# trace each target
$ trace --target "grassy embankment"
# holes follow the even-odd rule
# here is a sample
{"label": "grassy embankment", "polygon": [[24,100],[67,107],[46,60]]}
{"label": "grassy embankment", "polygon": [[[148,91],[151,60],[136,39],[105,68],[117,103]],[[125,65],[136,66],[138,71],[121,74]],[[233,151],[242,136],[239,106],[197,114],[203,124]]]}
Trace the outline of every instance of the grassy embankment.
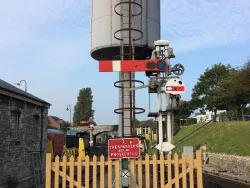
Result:
{"label": "grassy embankment", "polygon": [[196,147],[200,145],[207,143],[207,147],[209,152],[222,153],[238,155],[243,156],[250,156],[250,121],[243,122],[221,122],[204,124],[200,124],[185,126],[175,135],[174,140],[174,145],[177,145],[173,152],[182,153],[183,146],[193,146],[195,150]]}

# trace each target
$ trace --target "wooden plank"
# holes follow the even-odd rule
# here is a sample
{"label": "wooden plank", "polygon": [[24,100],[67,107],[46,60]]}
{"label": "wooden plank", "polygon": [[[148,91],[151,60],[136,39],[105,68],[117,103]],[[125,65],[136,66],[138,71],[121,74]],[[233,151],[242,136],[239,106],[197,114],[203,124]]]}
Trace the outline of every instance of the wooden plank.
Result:
{"label": "wooden plank", "polygon": [[[66,179],[69,183],[72,179],[71,176],[67,175],[66,176]],[[78,184],[77,181],[73,181],[73,184],[76,188]],[[59,175],[62,176],[63,175],[61,170],[60,172],[59,170]],[[53,171],[56,169],[52,168],[52,172]],[[80,188],[85,188],[83,186]]]}
{"label": "wooden plank", "polygon": [[196,166],[197,170],[197,184],[198,188],[202,188],[203,186],[202,170],[202,165],[201,152],[202,151],[198,150],[196,152],[196,162],[197,168]]}
{"label": "wooden plank", "polygon": [[146,174],[145,178],[145,182],[146,188],[150,188],[150,175],[149,162],[150,164],[149,160],[149,156],[150,155],[146,154],[145,161],[145,176]]}
{"label": "wooden plank", "polygon": [[51,157],[51,153],[47,153],[46,156],[46,188],[51,188],[51,159],[52,161]]}
{"label": "wooden plank", "polygon": [[67,159],[65,155],[63,156],[62,167],[62,188],[66,188],[66,177],[67,163]]}
{"label": "wooden plank", "polygon": [[70,166],[69,164],[70,170],[70,175],[69,173],[70,179],[69,184],[69,188],[74,188],[74,158],[72,155],[70,158]]}
{"label": "wooden plank", "polygon": [[120,162],[121,161],[117,160],[113,163],[115,163],[115,186],[116,188],[120,188]]}
{"label": "wooden plank", "polygon": [[100,158],[100,188],[104,188],[105,184],[104,180],[105,172],[105,168],[104,163],[105,163],[103,154]]}
{"label": "wooden plank", "polygon": [[168,153],[167,158],[168,172],[168,186],[167,187],[171,188],[172,186],[172,182],[173,184],[172,179],[172,160],[171,155],[172,154]]}
{"label": "wooden plank", "polygon": [[112,188],[112,160],[110,159],[108,159],[108,188]]}
{"label": "wooden plank", "polygon": [[130,163],[130,178],[131,176],[130,181],[131,188],[135,188],[135,180],[136,182],[135,176],[136,178],[135,171],[135,160],[133,159],[129,161]]}
{"label": "wooden plank", "polygon": [[178,155],[176,152],[174,155],[174,161],[175,175],[175,188],[179,188],[179,162]]}
{"label": "wooden plank", "polygon": [[162,153],[160,156],[160,178],[161,176],[160,180],[161,188],[164,188],[165,186],[165,175],[164,172],[165,174],[164,169],[165,164],[164,160],[164,156]]}
{"label": "wooden plank", "polygon": [[188,159],[189,168],[190,172],[189,170],[189,176],[190,188],[194,188],[194,179],[193,164],[193,155],[191,154],[189,154]]}
{"label": "wooden plank", "polygon": [[157,188],[158,187],[158,183],[157,180],[158,182],[157,176],[158,178],[158,174],[156,173],[158,173],[157,166],[157,156],[155,153],[153,156],[153,182],[154,188]]}
{"label": "wooden plank", "polygon": [[186,173],[186,156],[184,152],[182,155],[182,188],[187,188],[187,184],[186,175],[187,171]]}
{"label": "wooden plank", "polygon": [[54,178],[54,186],[55,188],[59,188],[59,158],[57,155],[55,159],[55,163]]}
{"label": "wooden plank", "polygon": [[140,157],[138,160],[138,187],[141,188],[142,188],[142,160]]}
{"label": "wooden plank", "polygon": [[77,161],[77,187],[80,188],[82,187],[82,161],[81,156],[78,156]]}
{"label": "wooden plank", "polygon": [[96,155],[94,155],[93,160],[93,166],[92,164],[93,168],[93,177],[92,175],[93,188],[96,188],[97,186],[97,159]]}
{"label": "wooden plank", "polygon": [[90,159],[88,155],[87,155],[85,159],[85,188],[89,188],[89,173]]}

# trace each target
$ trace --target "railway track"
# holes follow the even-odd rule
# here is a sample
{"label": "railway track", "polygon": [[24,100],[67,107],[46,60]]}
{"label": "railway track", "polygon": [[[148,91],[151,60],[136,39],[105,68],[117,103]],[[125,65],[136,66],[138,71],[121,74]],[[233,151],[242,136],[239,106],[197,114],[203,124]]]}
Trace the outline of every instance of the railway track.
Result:
{"label": "railway track", "polygon": [[250,188],[250,183],[248,182],[243,182],[236,179],[230,178],[230,177],[218,174],[206,172],[203,172],[203,180],[204,188],[239,188]]}

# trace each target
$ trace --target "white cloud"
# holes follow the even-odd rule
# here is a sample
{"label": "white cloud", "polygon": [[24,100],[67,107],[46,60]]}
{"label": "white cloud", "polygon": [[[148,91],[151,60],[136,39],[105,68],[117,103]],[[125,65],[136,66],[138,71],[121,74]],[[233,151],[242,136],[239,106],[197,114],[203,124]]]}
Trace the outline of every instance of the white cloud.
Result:
{"label": "white cloud", "polygon": [[[43,56],[44,62],[42,63],[54,65],[50,63],[53,62],[55,66],[60,64],[64,69],[68,61],[72,65],[77,65],[76,61],[79,56],[79,52],[80,50],[84,51],[84,43],[89,43],[88,40],[89,36],[83,33],[89,34],[89,27],[86,23],[87,21],[89,25],[89,13],[90,6],[89,1],[71,0],[73,1],[61,0],[45,0],[41,1],[21,0],[17,1],[12,0],[1,2],[0,11],[0,52],[4,53],[4,55],[11,54],[25,53],[28,56],[32,56],[34,51],[40,52],[36,54]],[[27,64],[32,62],[23,62]]]}
{"label": "white cloud", "polygon": [[229,0],[202,0],[198,1],[192,0],[179,0],[175,1],[162,1],[161,13],[162,33],[162,37],[166,38],[171,41],[176,51],[186,51],[200,48],[226,45],[246,41],[250,39],[250,1],[241,0],[237,1]]}

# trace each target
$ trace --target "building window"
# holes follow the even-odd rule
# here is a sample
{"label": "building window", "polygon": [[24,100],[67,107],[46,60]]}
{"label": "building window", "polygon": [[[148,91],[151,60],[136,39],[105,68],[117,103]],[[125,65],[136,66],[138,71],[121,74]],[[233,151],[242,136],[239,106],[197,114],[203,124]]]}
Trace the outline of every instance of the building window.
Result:
{"label": "building window", "polygon": [[18,111],[11,111],[10,126],[10,138],[13,139],[17,139],[19,135],[20,123],[20,112]]}
{"label": "building window", "polygon": [[145,134],[148,134],[148,128],[145,128]]}
{"label": "building window", "polygon": [[153,134],[156,134],[156,129],[151,130],[153,131]]}
{"label": "building window", "polygon": [[39,136],[40,124],[39,119],[40,121],[39,115],[33,115],[33,128],[32,126],[33,130],[33,134],[35,138],[38,138]]}

